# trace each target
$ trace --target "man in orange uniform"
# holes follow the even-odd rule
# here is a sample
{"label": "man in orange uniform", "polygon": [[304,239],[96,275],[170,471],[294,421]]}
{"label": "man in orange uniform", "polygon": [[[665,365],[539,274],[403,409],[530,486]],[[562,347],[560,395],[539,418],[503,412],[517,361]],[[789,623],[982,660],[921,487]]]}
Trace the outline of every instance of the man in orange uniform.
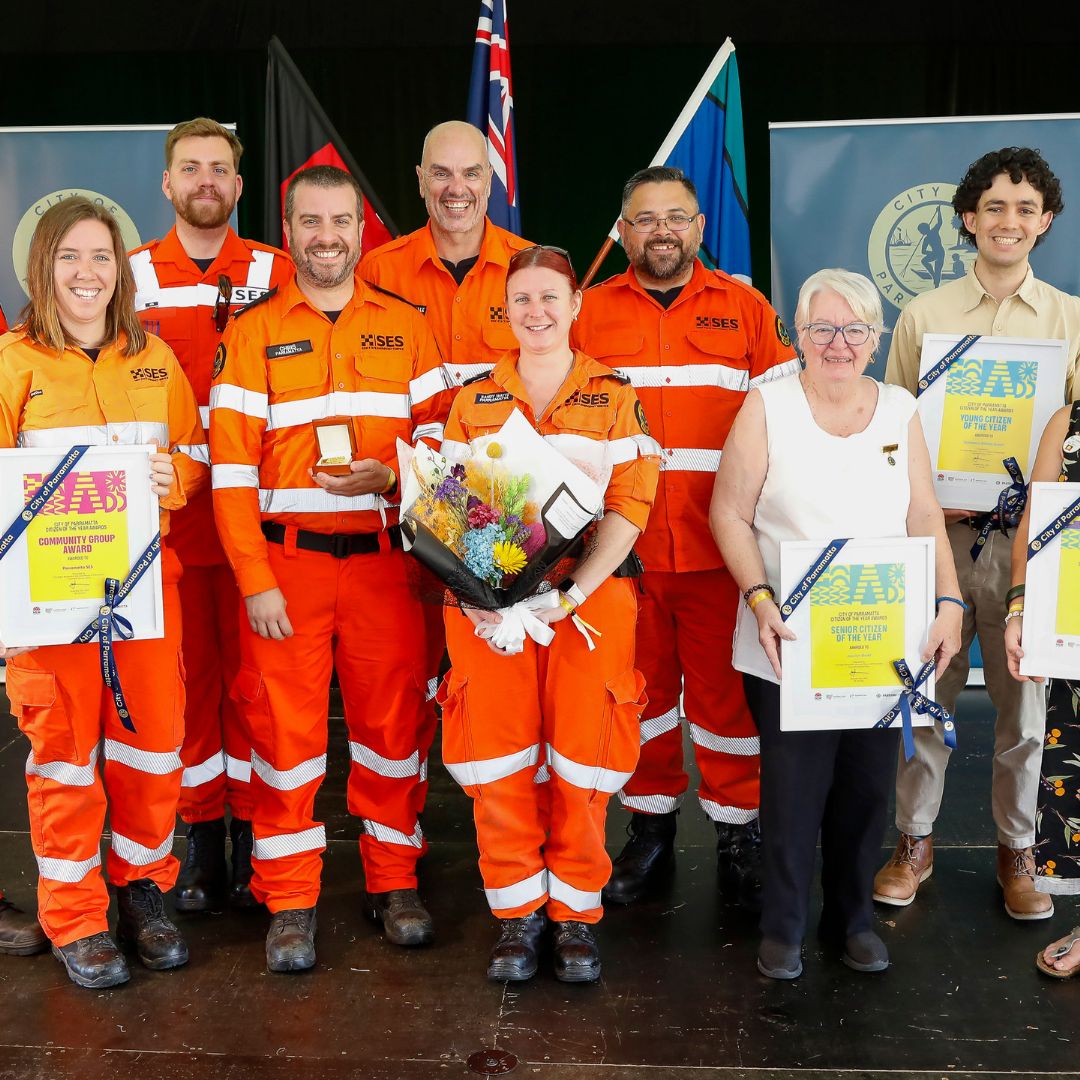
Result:
{"label": "man in orange uniform", "polygon": [[[187,673],[186,735],[181,752],[184,770],[179,811],[188,828],[188,847],[175,892],[175,906],[182,911],[202,911],[219,907],[226,893],[225,810],[231,811],[232,865],[231,902],[245,907],[253,903],[249,890],[251,845],[250,746],[228,692],[239,666],[237,599],[234,580],[214,529],[210,487],[174,516],[171,543],[184,569],[180,590],[184,626],[183,649]],[[175,227],[165,236],[130,253],[136,283],[136,308],[145,327],[171,345],[196,394],[204,424],[207,420],[213,358],[229,315],[292,277],[293,264],[281,250],[238,237],[228,223],[243,186],[237,171],[242,147],[235,134],[211,119],[199,118],[176,125],[166,138],[162,190],[175,209]]]}
{"label": "man in orange uniform", "polygon": [[[417,818],[426,793],[427,755],[435,723],[424,698],[423,617],[408,582],[397,522],[396,440],[440,442],[452,392],[426,322],[411,306],[355,277],[363,225],[362,194],[349,173],[320,165],[296,173],[286,192],[285,229],[298,274],[293,282],[233,320],[224,336],[211,397],[212,480],[219,532],[243,597],[247,618],[241,625],[241,671],[236,685],[252,739],[255,847],[252,892],[274,915],[266,945],[269,971],[297,971],[314,965],[315,909],[326,833],[312,817],[315,795],[326,769],[328,689],[332,666],[340,679],[350,743],[349,809],[363,820],[362,851],[369,909],[397,945],[422,945],[432,940],[432,923],[416,892],[416,863],[426,846]],[[320,453],[312,421],[338,417],[357,447],[347,476],[313,470]]]}
{"label": "man in orange uniform", "polygon": [[681,691],[702,781],[698,800],[718,831],[719,870],[727,890],[751,910],[759,905],[759,742],[743,693],[741,678],[730,666],[731,644],[740,597],[707,528],[713,481],[727,433],[750,387],[797,372],[798,362],[782,322],[760,293],[720,271],[708,271],[697,257],[703,225],[694,184],[678,169],[659,166],[637,172],[625,186],[618,230],[631,268],[587,291],[574,342],[587,353],[627,374],[638,391],[654,436],[663,447],[661,480],[647,530],[636,545],[645,567],[637,633],[637,662],[645,677],[650,701],[641,725],[642,752],[636,772],[619,793],[622,804],[632,811],[631,838],[617,859],[605,896],[614,903],[637,901],[650,881],[671,864],[678,806],[687,787],[678,710]]}

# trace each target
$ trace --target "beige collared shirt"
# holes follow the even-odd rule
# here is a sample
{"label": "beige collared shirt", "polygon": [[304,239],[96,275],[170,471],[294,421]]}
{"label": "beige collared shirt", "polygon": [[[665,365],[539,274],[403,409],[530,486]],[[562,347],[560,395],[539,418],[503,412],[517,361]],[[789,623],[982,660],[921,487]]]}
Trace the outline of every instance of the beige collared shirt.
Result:
{"label": "beige collared shirt", "polygon": [[917,386],[923,335],[927,333],[977,334],[1006,337],[1069,340],[1069,354],[1064,391],[1069,402],[1080,398],[1080,298],[1063,292],[1035,278],[1030,266],[1027,275],[1016,293],[998,302],[986,292],[971,267],[964,277],[947,283],[912,300],[901,314],[892,336],[885,377],[886,382],[903,386],[914,394]]}

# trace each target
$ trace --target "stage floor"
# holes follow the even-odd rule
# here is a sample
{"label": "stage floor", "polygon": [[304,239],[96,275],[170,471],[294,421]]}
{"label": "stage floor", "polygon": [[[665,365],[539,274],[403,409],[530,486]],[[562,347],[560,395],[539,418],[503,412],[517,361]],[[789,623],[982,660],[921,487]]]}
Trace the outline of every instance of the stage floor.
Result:
{"label": "stage floor", "polygon": [[[1057,983],[1037,974],[1032,961],[1037,949],[1079,921],[1076,902],[1060,898],[1053,920],[1018,924],[1005,915],[995,881],[994,834],[988,808],[992,711],[983,690],[968,690],[961,701],[959,736],[938,837],[935,873],[909,909],[879,909],[880,930],[894,962],[884,975],[856,975],[810,939],[801,980],[779,984],[756,974],[756,925],[715,894],[714,831],[692,799],[680,818],[678,869],[666,890],[638,908],[610,910],[600,929],[605,977],[597,986],[563,986],[544,968],[533,982],[513,988],[487,982],[483,974],[494,928],[481,891],[468,801],[432,756],[431,794],[423,825],[432,847],[422,867],[421,889],[437,922],[437,943],[426,951],[391,947],[361,914],[357,823],[345,811],[346,749],[342,720],[332,720],[335,747],[319,804],[328,835],[316,970],[299,976],[269,976],[264,967],[265,911],[177,918],[191,946],[191,964],[173,973],[152,973],[133,962],[133,980],[113,992],[76,989],[53,957],[0,958],[0,1079],[112,1077],[118,1080],[246,1080],[256,1078],[405,1080],[478,1076],[467,1060],[483,1047],[506,1051],[519,1061],[511,1075],[549,1080],[622,1080],[752,1078],[1080,1076],[1080,981]],[[23,768],[28,746],[8,716],[0,738],[0,882],[16,902],[32,903],[34,869],[27,829]],[[609,849],[621,847],[626,815],[614,807],[609,816]]]}

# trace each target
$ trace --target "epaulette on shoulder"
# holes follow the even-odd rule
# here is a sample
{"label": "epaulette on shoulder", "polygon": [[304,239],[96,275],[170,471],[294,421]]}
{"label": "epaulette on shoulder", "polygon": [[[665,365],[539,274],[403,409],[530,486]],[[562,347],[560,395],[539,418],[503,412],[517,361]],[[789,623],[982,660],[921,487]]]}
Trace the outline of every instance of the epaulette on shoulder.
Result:
{"label": "epaulette on shoulder", "polygon": [[616,277],[617,278],[623,275],[621,273],[617,273],[602,281],[595,283],[589,287],[590,289],[595,288],[600,288],[608,285],[615,281]]}
{"label": "epaulette on shoulder", "polygon": [[394,292],[363,278],[365,284],[375,291],[390,297],[403,303],[412,308],[421,314],[419,306],[406,298]]}
{"label": "epaulette on shoulder", "polygon": [[483,371],[471,376],[463,381],[461,385],[464,387],[476,382],[480,381],[489,377],[491,371]]}
{"label": "epaulette on shoulder", "polygon": [[254,308],[275,296],[279,288],[275,286],[259,297],[240,308],[232,315],[233,319],[238,318]]}

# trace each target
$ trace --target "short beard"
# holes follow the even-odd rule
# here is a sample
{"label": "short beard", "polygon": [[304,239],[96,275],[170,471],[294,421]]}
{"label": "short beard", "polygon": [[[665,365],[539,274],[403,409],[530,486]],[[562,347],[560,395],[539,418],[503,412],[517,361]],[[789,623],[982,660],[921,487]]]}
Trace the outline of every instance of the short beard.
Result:
{"label": "short beard", "polygon": [[661,263],[655,262],[649,250],[647,245],[642,245],[638,258],[634,260],[635,268],[640,269],[650,277],[659,281],[666,281],[674,279],[682,275],[692,264],[696,256],[696,250],[689,250],[679,242],[679,257],[673,262],[665,261]]}
{"label": "short beard", "polygon": [[333,271],[328,267],[321,266],[317,260],[302,251],[291,251],[298,275],[316,288],[328,289],[340,286],[352,277],[360,256],[359,249],[348,257],[339,271]]}
{"label": "short beard", "polygon": [[194,196],[181,203],[175,205],[175,212],[182,220],[192,227],[202,229],[216,229],[227,224],[235,207],[235,200],[231,203],[219,202],[215,204],[196,205]]}

